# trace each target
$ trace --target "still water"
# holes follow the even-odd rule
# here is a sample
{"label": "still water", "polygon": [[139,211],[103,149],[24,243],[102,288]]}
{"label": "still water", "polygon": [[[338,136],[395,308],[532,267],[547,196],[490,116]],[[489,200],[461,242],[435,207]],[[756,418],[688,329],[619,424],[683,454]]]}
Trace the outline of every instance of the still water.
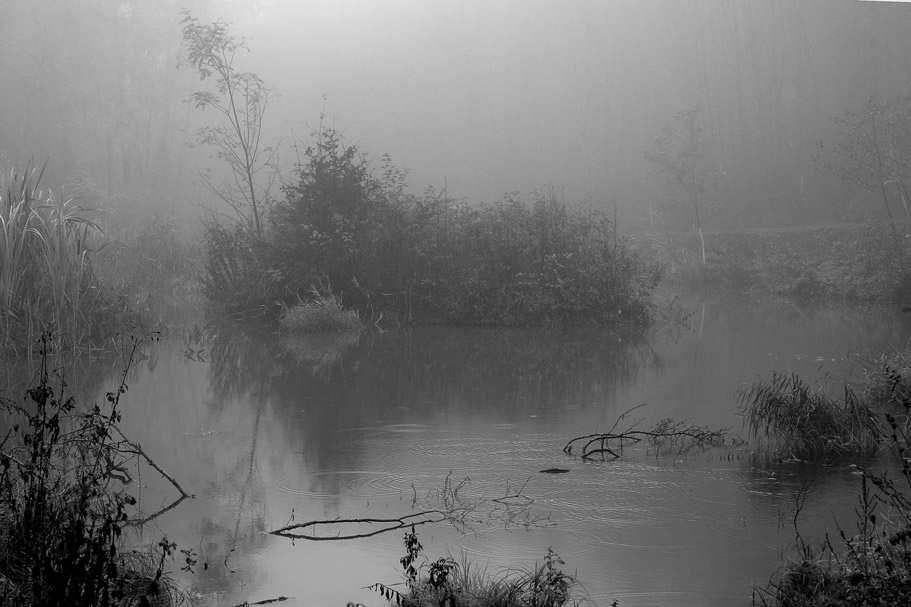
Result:
{"label": "still water", "polygon": [[[217,327],[207,335],[162,341],[134,368],[122,406],[124,431],[194,496],[144,526],[144,541],[157,542],[164,534],[197,560],[193,573],[179,573],[183,553],[172,566],[204,604],[230,605],[287,596],[286,605],[384,605],[382,598],[364,587],[401,582],[402,529],[362,539],[334,541],[290,540],[267,533],[286,524],[335,519],[397,518],[415,512],[413,502],[432,502],[445,483],[463,483],[460,495],[478,506],[462,527],[441,523],[416,527],[427,557],[465,557],[491,573],[539,565],[550,546],[566,561],[565,570],[577,576],[585,594],[600,605],[647,606],[749,605],[753,583],[763,583],[794,547],[795,492],[808,481],[809,499],[799,521],[804,537],[835,533],[840,519],[849,530],[859,481],[850,465],[824,467],[762,463],[746,445],[680,455],[633,448],[616,461],[587,463],[564,454],[561,447],[572,437],[609,429],[623,411],[646,402],[634,415],[646,425],[669,416],[742,434],[734,391],[772,369],[792,369],[812,380],[825,373],[834,378],[858,372],[857,353],[872,356],[911,338],[911,317],[891,308],[814,307],[728,303],[689,304],[683,322],[662,323],[647,335],[622,335],[605,331],[504,330],[428,327],[361,336],[293,339],[271,334]],[[171,502],[175,493],[150,469],[135,483],[147,514]],[[325,525],[315,530],[324,535],[352,531]],[[542,474],[540,469],[568,468],[565,474]]]}

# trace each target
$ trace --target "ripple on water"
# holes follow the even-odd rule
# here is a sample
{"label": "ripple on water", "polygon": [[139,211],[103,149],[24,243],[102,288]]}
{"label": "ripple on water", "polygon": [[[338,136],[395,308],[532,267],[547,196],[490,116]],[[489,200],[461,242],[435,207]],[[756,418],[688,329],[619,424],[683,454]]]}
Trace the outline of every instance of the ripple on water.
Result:
{"label": "ripple on water", "polygon": [[532,527],[507,530],[502,528],[491,528],[474,531],[464,534],[455,541],[456,546],[470,556],[524,563],[543,557],[541,552],[542,546],[550,546],[562,557],[572,557],[593,552],[605,543],[605,539],[593,533],[560,526],[562,527]]}
{"label": "ripple on water", "polygon": [[402,490],[389,484],[388,475],[383,472],[359,470],[339,470],[286,476],[277,481],[277,488],[281,491],[292,495],[321,498],[335,497],[344,494],[360,497],[381,497],[398,495]]}

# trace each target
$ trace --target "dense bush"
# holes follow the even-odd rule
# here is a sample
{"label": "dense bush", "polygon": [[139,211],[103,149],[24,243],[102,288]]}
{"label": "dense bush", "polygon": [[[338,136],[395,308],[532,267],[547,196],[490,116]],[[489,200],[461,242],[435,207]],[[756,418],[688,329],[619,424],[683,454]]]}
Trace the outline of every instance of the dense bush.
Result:
{"label": "dense bush", "polygon": [[648,319],[650,294],[659,277],[657,266],[647,267],[617,233],[615,224],[593,209],[573,210],[558,202],[552,192],[535,192],[530,206],[515,193],[496,203],[471,206],[428,190],[421,197],[405,193],[405,176],[385,156],[376,171],[364,155],[330,129],[324,129],[302,155],[293,183],[285,187],[285,200],[275,203],[264,239],[253,238],[245,227],[213,224],[207,236],[208,272],[207,296],[224,310],[235,312],[247,310],[273,311],[307,298],[309,293],[330,293],[371,321],[382,316],[400,321],[431,320],[462,323],[510,325],[597,323],[620,320],[638,324]]}
{"label": "dense bush", "polygon": [[192,240],[190,234],[183,233],[176,219],[156,214],[150,214],[138,218],[127,226],[108,227],[99,245],[94,261],[95,272],[101,282],[117,292],[126,294],[136,309],[150,309],[157,316],[161,315],[165,306],[176,308],[189,308],[200,304],[202,297],[199,278],[202,261],[202,247]]}

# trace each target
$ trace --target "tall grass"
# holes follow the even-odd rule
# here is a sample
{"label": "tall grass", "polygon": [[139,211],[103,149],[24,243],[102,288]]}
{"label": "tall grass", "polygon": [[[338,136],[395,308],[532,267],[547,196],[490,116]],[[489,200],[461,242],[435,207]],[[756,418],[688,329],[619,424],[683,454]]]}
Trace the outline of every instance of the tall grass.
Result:
{"label": "tall grass", "polygon": [[0,180],[0,309],[0,350],[17,351],[47,331],[52,332],[59,343],[73,347],[93,337],[96,341],[120,327],[114,320],[138,322],[121,300],[102,289],[93,273],[89,240],[101,231],[72,200],[56,198],[50,193],[38,190],[43,170],[27,168],[24,172],[11,171]]}
{"label": "tall grass", "polygon": [[[897,475],[861,468],[862,477],[854,530],[839,528],[839,539],[826,537],[824,541],[806,542],[798,534],[797,543],[799,555],[781,567],[765,585],[754,590],[754,604],[763,607],[818,607],[832,605],[858,605],[866,607],[888,607],[911,604],[911,432],[908,425],[911,406],[908,390],[909,369],[905,357],[900,356],[904,364],[892,366],[887,376],[881,376],[867,393],[878,402],[891,404],[894,408],[881,414],[885,421],[877,436],[897,454],[900,467]],[[794,527],[806,496],[803,490],[798,496]]]}
{"label": "tall grass", "polygon": [[855,391],[846,383],[842,399],[830,396],[819,387],[811,387],[793,372],[776,372],[766,380],[761,380],[743,388],[738,392],[747,427],[754,437],[768,441],[768,446],[794,458],[816,458],[849,453],[873,454],[883,444],[883,434],[879,423],[884,420],[875,407],[856,395]]}

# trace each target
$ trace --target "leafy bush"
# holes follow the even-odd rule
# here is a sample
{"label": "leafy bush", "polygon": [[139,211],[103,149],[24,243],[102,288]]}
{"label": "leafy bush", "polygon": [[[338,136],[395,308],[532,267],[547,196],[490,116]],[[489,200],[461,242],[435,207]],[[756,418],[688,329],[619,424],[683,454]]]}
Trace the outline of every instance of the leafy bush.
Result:
{"label": "leafy bush", "polygon": [[649,295],[660,277],[657,265],[649,266],[618,236],[615,224],[593,209],[571,210],[550,192],[535,192],[531,206],[514,193],[500,202],[473,207],[427,190],[421,197],[405,193],[406,177],[386,156],[374,171],[365,156],[331,129],[323,129],[302,155],[294,183],[285,187],[285,200],[275,203],[263,241],[252,238],[244,227],[212,226],[207,237],[208,275],[207,295],[225,310],[274,309],[276,301],[288,307],[324,284],[363,317],[374,321],[381,316],[402,321],[429,320],[477,324],[522,325],[601,323],[619,320],[639,324],[649,319]]}

